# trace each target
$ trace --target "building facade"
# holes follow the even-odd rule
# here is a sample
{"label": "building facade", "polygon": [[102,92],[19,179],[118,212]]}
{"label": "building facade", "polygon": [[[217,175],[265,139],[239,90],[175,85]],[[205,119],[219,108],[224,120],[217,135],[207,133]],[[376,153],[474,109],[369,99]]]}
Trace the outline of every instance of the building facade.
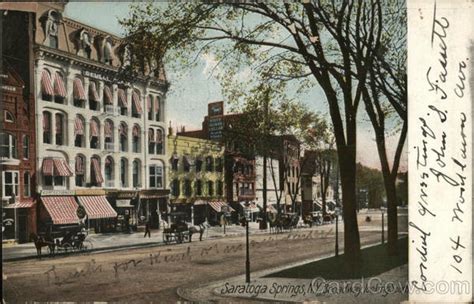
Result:
{"label": "building facade", "polygon": [[224,146],[218,142],[200,138],[177,135],[173,135],[170,129],[168,137],[169,169],[167,170],[168,174],[168,185],[171,190],[170,196],[171,212],[184,212],[188,221],[198,225],[206,220],[214,224],[218,223],[221,210],[221,206],[226,206],[225,200],[224,169]]}
{"label": "building facade", "polygon": [[26,243],[29,239],[29,233],[37,233],[36,218],[37,214],[36,210],[35,179],[36,175],[35,110],[32,65],[32,28],[33,13],[18,11],[10,11],[2,14],[2,57],[0,79],[1,86],[0,95],[0,188],[2,204],[2,217],[7,225],[4,225],[3,238]]}
{"label": "building facade", "polygon": [[135,77],[129,77],[121,72],[129,63],[129,53],[126,45],[121,38],[62,16],[66,3],[49,3],[43,2],[31,7],[33,19],[31,23],[36,30],[29,33],[33,40],[32,95],[36,106],[32,107],[35,119],[28,129],[37,131],[35,135],[31,134],[30,146],[36,142],[36,153],[31,154],[33,158],[31,185],[37,184],[36,190],[39,195],[39,229],[43,231],[62,225],[73,225],[79,222],[77,208],[82,207],[87,215],[87,224],[97,232],[127,229],[149,220],[152,227],[158,227],[160,203],[166,206],[169,192],[165,184],[166,142],[165,124],[166,116],[165,96],[168,86],[164,70],[160,68],[145,75],[141,74]]}

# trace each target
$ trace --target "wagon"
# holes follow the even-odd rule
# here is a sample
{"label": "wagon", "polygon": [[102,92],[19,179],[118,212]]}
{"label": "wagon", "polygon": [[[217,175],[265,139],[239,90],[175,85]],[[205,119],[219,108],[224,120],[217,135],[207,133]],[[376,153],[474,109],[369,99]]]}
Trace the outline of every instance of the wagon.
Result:
{"label": "wagon", "polygon": [[55,249],[59,252],[87,251],[93,249],[93,245],[91,241],[86,239],[87,235],[85,231],[79,230],[68,230],[64,236],[61,240],[57,239],[55,241]]}
{"label": "wagon", "polygon": [[191,242],[191,234],[188,225],[184,221],[185,213],[177,212],[171,214],[172,219],[174,222],[168,228],[164,228],[163,233],[163,241],[165,244],[176,243]]}

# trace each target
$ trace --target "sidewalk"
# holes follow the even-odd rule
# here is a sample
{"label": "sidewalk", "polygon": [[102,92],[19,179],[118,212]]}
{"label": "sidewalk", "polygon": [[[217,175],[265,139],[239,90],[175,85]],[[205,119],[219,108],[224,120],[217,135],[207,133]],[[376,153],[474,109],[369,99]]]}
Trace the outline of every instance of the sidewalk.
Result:
{"label": "sidewalk", "polygon": [[[315,259],[307,260],[280,267],[273,268],[251,273],[251,284],[246,284],[244,275],[234,277],[216,282],[201,285],[190,288],[178,288],[177,294],[185,300],[192,302],[238,302],[247,300],[251,301],[294,302],[337,303],[399,303],[407,300],[408,268],[407,264],[397,267],[373,277],[369,277],[361,279],[343,280],[332,280],[320,278],[308,279],[299,279],[272,277],[265,277],[271,274],[325,259],[331,256],[322,256]],[[370,245],[363,248],[372,247]]]}
{"label": "sidewalk", "polygon": [[[129,234],[125,233],[89,234],[86,239],[92,242],[94,251],[103,250],[115,250],[124,248],[137,247],[155,246],[163,243],[163,230],[151,230],[151,237],[144,238],[144,232],[136,232]],[[10,261],[37,257],[36,249],[33,242],[21,244],[2,244],[3,261]],[[224,235],[224,227],[216,226],[206,230],[203,236],[203,240],[208,239],[221,238],[219,237],[242,235],[245,233],[245,227],[237,225],[226,226],[226,232]],[[258,233],[266,233],[267,231],[258,229],[258,223],[250,223],[249,231],[251,234]],[[199,241],[199,234],[193,235],[193,241]],[[45,246],[42,250],[43,255],[47,254],[48,250]]]}

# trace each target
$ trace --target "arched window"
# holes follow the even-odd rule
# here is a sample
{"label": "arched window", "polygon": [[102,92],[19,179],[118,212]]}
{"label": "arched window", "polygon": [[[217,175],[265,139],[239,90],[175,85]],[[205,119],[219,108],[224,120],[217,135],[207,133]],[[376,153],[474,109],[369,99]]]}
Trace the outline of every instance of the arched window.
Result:
{"label": "arched window", "polygon": [[77,187],[83,187],[85,184],[85,157],[81,155],[77,155],[75,158],[75,182]]}
{"label": "arched window", "polygon": [[92,118],[90,122],[90,148],[97,149],[99,149],[99,123],[97,119],[93,118]]}
{"label": "arched window", "polygon": [[128,134],[127,136],[128,128],[126,124],[127,123],[122,122],[119,127],[120,141],[120,151],[125,152],[128,150],[127,141],[128,143]]}
{"label": "arched window", "polygon": [[120,109],[120,114],[124,116],[127,116],[128,112],[128,105],[126,93],[124,88],[119,88],[118,91],[118,105]]}
{"label": "arched window", "polygon": [[214,185],[213,181],[208,181],[207,183],[208,196],[214,196]]}
{"label": "arched window", "polygon": [[185,179],[184,180],[184,194],[186,197],[190,197],[192,194],[191,180],[187,178]]}
{"label": "arched window", "polygon": [[43,114],[43,143],[49,144],[53,143],[51,141],[52,136],[51,123],[51,113],[47,111],[44,111]]}
{"label": "arched window", "polygon": [[146,101],[147,106],[148,120],[153,120],[153,107],[152,100],[153,102],[153,97],[152,95],[148,95]]}
{"label": "arched window", "polygon": [[56,113],[55,116],[55,144],[58,145],[63,145],[65,140],[65,135],[66,133],[64,129],[65,129],[65,124],[64,115],[60,113]]}
{"label": "arched window", "polygon": [[23,138],[23,158],[25,159],[29,159],[29,146],[30,140],[28,135],[24,135]]}
{"label": "arched window", "polygon": [[90,80],[89,85],[89,106],[90,110],[99,110],[100,106],[100,101],[98,92],[97,87],[98,86],[96,82],[92,80]]}
{"label": "arched window", "polygon": [[82,79],[78,77],[76,77],[73,82],[73,92],[74,106],[83,108],[85,107],[85,103],[86,97]]}
{"label": "arched window", "polygon": [[154,130],[150,128],[148,131],[148,145],[149,149],[148,149],[149,154],[154,154],[155,152],[155,141]]}
{"label": "arched window", "polygon": [[41,91],[42,99],[46,101],[52,101],[52,97],[54,96],[54,90],[51,73],[47,70],[46,69],[42,71],[41,78]]}
{"label": "arched window", "polygon": [[94,186],[100,186],[104,181],[101,170],[100,162],[100,158],[97,156],[95,156],[91,158],[91,170],[90,168],[91,176],[91,185]]}
{"label": "arched window", "polygon": [[196,180],[195,183],[195,188],[196,196],[202,196],[202,181],[200,180]]}
{"label": "arched window", "polygon": [[133,127],[132,132],[132,151],[135,153],[139,153],[140,151],[141,143],[140,132],[140,128],[136,123]]}
{"label": "arched window", "polygon": [[109,113],[113,113],[114,112],[113,101],[112,89],[111,88],[109,85],[104,85],[103,93],[104,105],[105,112]]}
{"label": "arched window", "polygon": [[67,95],[67,93],[64,78],[62,74],[58,72],[55,73],[54,82],[54,101],[57,103],[63,104]]}
{"label": "arched window", "polygon": [[14,115],[9,111],[5,110],[4,113],[4,118],[5,122],[11,122],[13,123],[15,119],[14,120]]}
{"label": "arched window", "polygon": [[164,171],[163,166],[164,165],[161,164],[157,165],[150,165],[149,168],[149,187],[152,188],[163,188],[164,181],[163,183]]}
{"label": "arched window", "polygon": [[112,157],[108,156],[105,160],[105,184],[106,187],[114,187],[114,171],[113,173],[114,162]]}
{"label": "arched window", "polygon": [[142,111],[141,101],[140,92],[136,90],[135,89],[132,93],[132,117],[139,118],[141,117]]}
{"label": "arched window", "polygon": [[132,166],[132,179],[133,179],[132,183],[132,187],[140,187],[140,163],[138,160],[134,160]]}
{"label": "arched window", "polygon": [[109,151],[113,151],[114,149],[114,131],[113,133],[114,128],[113,123],[111,120],[107,119],[104,123],[104,130],[105,146],[105,150]]}
{"label": "arched window", "polygon": [[0,133],[0,157],[4,158],[15,159],[17,158],[17,145],[15,136],[12,135],[7,133]]}
{"label": "arched window", "polygon": [[128,177],[128,163],[127,159],[123,158],[120,161],[120,179],[121,187],[123,188],[128,187],[127,179]]}
{"label": "arched window", "polygon": [[207,158],[206,156],[206,171],[208,172],[212,172],[214,168],[213,163],[213,158],[212,156],[208,156]]}
{"label": "arched window", "polygon": [[85,143],[84,132],[85,125],[84,121],[85,121],[83,117],[79,115],[77,115],[75,119],[74,129],[75,147],[85,147]]}
{"label": "arched window", "polygon": [[155,117],[156,121],[160,121],[160,98],[157,96],[155,96],[155,101],[154,99],[155,107]]}
{"label": "arched window", "polygon": [[163,141],[163,132],[161,129],[157,129],[156,132],[156,153],[159,154],[164,154],[164,151],[163,146],[164,148]]}

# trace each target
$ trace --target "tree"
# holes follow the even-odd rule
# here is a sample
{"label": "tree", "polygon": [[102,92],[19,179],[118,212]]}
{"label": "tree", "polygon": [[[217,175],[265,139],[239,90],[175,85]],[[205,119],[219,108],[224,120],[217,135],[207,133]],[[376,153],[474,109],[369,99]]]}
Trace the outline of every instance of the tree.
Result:
{"label": "tree", "polygon": [[[192,51],[199,53],[211,50],[216,53],[218,62],[226,65],[226,78],[231,78],[242,63],[253,63],[257,72],[280,81],[302,80],[302,86],[312,87],[314,80],[324,94],[331,118],[340,166],[344,219],[344,241],[345,255],[354,266],[358,265],[360,254],[360,240],[356,214],[355,187],[357,112],[368,77],[369,68],[380,46],[382,23],[381,0],[335,2],[314,0],[301,3],[255,2],[217,4],[186,2],[173,3],[164,9],[150,4],[134,6],[130,17],[121,22],[129,33],[132,53],[137,53],[146,58],[145,62],[159,66],[168,54],[173,63],[193,60],[188,56]],[[143,50],[144,43],[148,48]],[[258,16],[258,22],[253,17]]]}
{"label": "tree", "polygon": [[[390,255],[396,255],[398,251],[397,247],[398,241],[397,198],[397,191],[396,184],[403,148],[406,140],[408,128],[407,115],[407,87],[406,64],[407,53],[406,48],[406,11],[405,4],[400,1],[386,7],[387,12],[384,18],[384,29],[382,33],[381,47],[375,55],[377,59],[373,61],[370,67],[368,85],[363,90],[363,98],[366,110],[374,130],[377,149],[380,161],[387,201],[388,233],[388,251]],[[400,127],[398,140],[396,149],[391,166],[387,152],[386,136],[388,130],[393,130],[394,125]],[[399,18],[390,18],[394,15]]]}

